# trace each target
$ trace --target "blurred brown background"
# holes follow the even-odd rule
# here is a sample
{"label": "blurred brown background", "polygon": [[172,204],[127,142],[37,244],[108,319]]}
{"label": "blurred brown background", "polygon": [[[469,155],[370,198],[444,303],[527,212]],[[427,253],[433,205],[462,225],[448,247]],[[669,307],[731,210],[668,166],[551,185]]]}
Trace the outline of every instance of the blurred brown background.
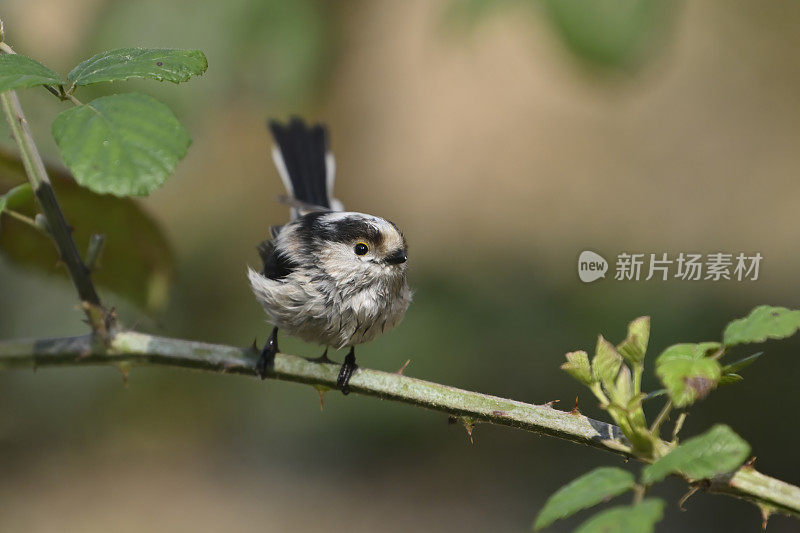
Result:
{"label": "blurred brown background", "polygon": [[[411,244],[411,279],[417,298],[400,328],[358,351],[361,365],[393,371],[410,357],[409,375],[536,403],[559,399],[566,409],[578,393],[584,414],[602,417],[587,391],[557,369],[566,350],[591,348],[598,332],[620,341],[628,320],[645,313],[654,317],[649,362],[669,343],[718,339],[725,323],[761,303],[798,307],[800,254],[796,254],[800,123],[800,4],[791,0],[676,2],[605,0],[588,7],[578,0],[347,1],[3,0],[0,10],[10,45],[62,73],[100,50],[128,46],[201,48],[210,60],[207,74],[182,86],[142,81],[79,90],[82,101],[116,90],[146,92],[169,104],[195,139],[187,157],[164,187],[142,203],[164,230],[174,250],[174,282],[164,311],[152,317],[104,290],[126,325],[166,335],[245,345],[269,332],[262,312],[249,293],[244,265],[258,263],[254,246],[288,211],[273,200],[282,191],[269,155],[264,119],[298,114],[329,123],[338,169],[337,195],[350,209],[378,213],[399,223]],[[314,389],[296,385],[159,369],[133,369],[127,388],[115,368],[10,371],[0,374],[0,531],[525,531],[550,492],[596,464],[622,464],[617,457],[521,432],[479,425],[474,445],[441,415],[365,398],[328,394],[321,414]],[[752,444],[761,471],[800,484],[796,390],[798,341],[767,344],[767,356],[745,371],[745,382],[719,390],[692,410],[683,434],[697,434],[716,421],[728,423]],[[620,252],[760,252],[765,259],[757,282],[619,282],[609,278],[587,286],[576,278],[576,258],[586,248],[612,259]],[[86,331],[68,283],[14,265],[0,255],[0,338],[69,335]],[[674,479],[655,490],[671,502],[659,531],[757,531],[761,520],[756,508],[729,499],[696,494],[681,514],[675,503],[685,487]],[[65,106],[43,91],[27,90],[20,95],[41,150],[58,162],[48,125]],[[315,356],[319,348],[285,339],[283,350]],[[798,522],[778,517],[770,531],[797,531]],[[588,515],[553,526],[552,531],[570,531]],[[11,145],[3,122],[3,146]]]}

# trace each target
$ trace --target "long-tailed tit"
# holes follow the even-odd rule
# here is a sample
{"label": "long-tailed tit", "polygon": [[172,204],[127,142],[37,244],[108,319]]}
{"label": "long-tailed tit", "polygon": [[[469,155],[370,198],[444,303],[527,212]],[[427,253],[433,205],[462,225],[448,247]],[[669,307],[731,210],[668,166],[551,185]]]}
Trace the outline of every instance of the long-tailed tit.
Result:
{"label": "long-tailed tit", "polygon": [[327,129],[320,124],[309,127],[300,119],[294,117],[287,125],[272,120],[268,124],[275,142],[272,157],[288,193],[285,203],[291,205],[291,221],[284,225],[270,228],[271,238],[257,246],[264,266],[260,272],[248,268],[248,275],[252,289],[274,327],[258,361],[258,371],[263,379],[271,370],[278,347],[277,336],[279,328],[304,340],[325,345],[325,353],[316,361],[327,362],[327,348],[350,347],[338,376],[337,384],[345,395],[349,392],[348,382],[356,369],[354,347],[372,340],[401,321],[411,300],[411,293],[406,280],[407,244],[400,230],[391,221],[372,215],[344,211],[341,203],[332,197],[335,169],[334,159],[328,148]]}

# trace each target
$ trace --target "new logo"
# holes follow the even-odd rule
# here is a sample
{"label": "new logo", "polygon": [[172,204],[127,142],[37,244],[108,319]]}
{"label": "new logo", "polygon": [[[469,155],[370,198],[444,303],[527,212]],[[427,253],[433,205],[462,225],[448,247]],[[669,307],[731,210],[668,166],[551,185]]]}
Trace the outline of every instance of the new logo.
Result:
{"label": "new logo", "polygon": [[589,283],[601,278],[605,278],[605,274],[608,269],[608,263],[603,257],[596,253],[588,250],[581,252],[578,261],[578,275],[582,282]]}

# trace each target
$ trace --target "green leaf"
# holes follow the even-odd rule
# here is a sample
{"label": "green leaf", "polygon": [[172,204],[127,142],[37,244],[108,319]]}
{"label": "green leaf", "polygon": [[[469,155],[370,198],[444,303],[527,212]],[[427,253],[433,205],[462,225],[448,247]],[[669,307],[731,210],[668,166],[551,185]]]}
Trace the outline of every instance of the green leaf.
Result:
{"label": "green leaf", "polygon": [[36,61],[27,57],[17,54],[0,54],[0,92],[21,88],[26,88],[44,85],[58,85],[64,83],[58,74]]}
{"label": "green leaf", "polygon": [[612,345],[601,335],[598,338],[595,355],[592,361],[592,369],[596,378],[600,380],[604,387],[608,390],[612,389],[621,365],[622,365],[622,358],[617,352],[614,346]]}
{"label": "green leaf", "polygon": [[741,370],[747,367],[763,355],[763,352],[759,352],[723,367],[722,370],[722,376],[719,382],[719,385],[727,385],[737,383],[743,380],[743,377],[737,373]]}
{"label": "green leaf", "polygon": [[689,439],[652,464],[644,468],[642,478],[644,483],[648,485],[660,481],[670,474],[675,473],[680,473],[693,480],[699,480],[730,472],[736,469],[745,461],[750,451],[750,445],[725,425],[715,425],[707,432],[699,436]]}
{"label": "green leaf", "polygon": [[146,78],[177,83],[184,82],[195,76],[203,74],[208,66],[205,55],[198,50],[125,48],[100,53],[81,63],[68,74],[67,79],[76,85],[87,85],[102,82],[120,81],[135,78]]}
{"label": "green leaf", "polygon": [[759,343],[771,339],[781,339],[793,335],[800,327],[800,310],[792,310],[782,307],[764,306],[755,307],[748,316],[729,323],[724,332],[724,345],[729,346],[747,343]]}
{"label": "green leaf", "polygon": [[666,349],[658,358],[656,362],[656,373],[659,378],[666,388],[674,404],[678,407],[685,407],[706,396],[717,385],[722,373],[721,365],[717,360],[707,357],[708,354],[716,352],[723,347],[718,343],[707,342],[696,344],[677,344]]}
{"label": "green leaf", "polygon": [[618,352],[631,364],[636,364],[641,363],[644,359],[649,340],[650,330],[650,317],[644,316],[634,320],[629,324],[627,338],[620,344],[617,347]]}
{"label": "green leaf", "polygon": [[761,352],[754,354],[740,360],[727,365],[723,367],[723,373],[726,374],[736,373],[749,366],[759,358],[763,355],[764,352]]}
{"label": "green leaf", "polygon": [[737,383],[743,381],[743,377],[738,374],[732,373],[730,374],[726,374],[721,377],[718,383],[719,386],[727,385]]}
{"label": "green leaf", "polygon": [[167,107],[151,97],[136,93],[100,97],[88,104],[67,110],[58,115],[52,126],[52,133],[60,149],[62,157],[78,183],[100,194],[110,193],[118,196],[147,195],[160,186],[174,170],[179,160],[184,157],[191,141],[186,131]]}
{"label": "green leaf", "polygon": [[14,209],[33,200],[33,193],[29,183],[24,183],[13,188],[1,196],[0,197],[0,214],[5,209]]}
{"label": "green leaf", "polygon": [[632,474],[619,468],[611,467],[599,467],[563,486],[549,498],[540,512],[534,524],[536,530],[546,527],[555,521],[570,516],[578,511],[608,500],[629,490],[635,485],[635,479]]}
{"label": "green leaf", "polygon": [[[135,200],[97,195],[77,185],[63,166],[47,164],[47,171],[69,224],[73,229],[73,236],[80,251],[86,251],[92,233],[106,234],[104,249],[97,268],[91,275],[99,288],[115,293],[152,314],[162,309],[166,303],[174,271],[174,257],[169,243],[161,227]],[[52,243],[44,233],[5,215],[0,230],[0,252],[2,259],[27,271],[60,276],[66,281],[65,270]],[[25,171],[17,153],[0,149],[0,192],[27,180]],[[14,210],[30,217],[36,216],[37,207],[32,196],[14,194]],[[113,296],[107,293],[108,303],[113,304]]]}
{"label": "green leaf", "polygon": [[654,530],[655,524],[663,518],[663,510],[665,503],[662,499],[648,498],[635,505],[614,507],[601,512],[589,519],[576,529],[574,533],[650,533]]}
{"label": "green leaf", "polygon": [[563,363],[560,368],[565,371],[577,380],[588,386],[592,384],[595,381],[592,375],[591,367],[589,362],[587,353],[584,351],[569,352],[565,355],[567,362]]}

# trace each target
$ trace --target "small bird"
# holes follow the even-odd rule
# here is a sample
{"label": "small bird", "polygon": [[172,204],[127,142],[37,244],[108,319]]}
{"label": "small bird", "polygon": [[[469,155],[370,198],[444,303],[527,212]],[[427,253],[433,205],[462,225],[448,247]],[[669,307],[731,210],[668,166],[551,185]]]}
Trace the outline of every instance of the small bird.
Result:
{"label": "small bird", "polygon": [[354,347],[372,340],[401,321],[410,303],[412,295],[406,280],[407,242],[395,223],[373,215],[344,211],[342,204],[332,196],[336,163],[328,147],[327,129],[322,123],[308,127],[300,118],[292,118],[287,125],[270,119],[268,126],[275,141],[272,157],[288,194],[282,201],[291,207],[291,222],[270,228],[271,238],[257,246],[264,267],[258,272],[248,267],[248,275],[252,290],[274,326],[257,362],[257,371],[263,380],[271,370],[278,350],[277,337],[279,328],[306,341],[322,344],[326,349],[317,362],[330,362],[327,357],[328,347],[349,349],[339,372],[337,385],[344,394],[349,394],[349,381],[357,368]]}

